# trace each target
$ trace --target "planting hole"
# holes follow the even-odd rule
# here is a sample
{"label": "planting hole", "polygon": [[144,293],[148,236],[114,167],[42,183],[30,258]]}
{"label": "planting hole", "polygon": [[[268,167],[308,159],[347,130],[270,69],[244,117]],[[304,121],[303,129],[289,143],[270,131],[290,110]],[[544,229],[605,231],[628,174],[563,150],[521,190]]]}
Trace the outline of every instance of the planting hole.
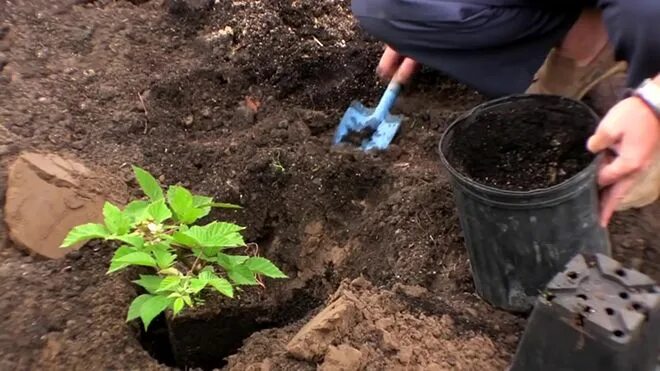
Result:
{"label": "planting hole", "polygon": [[642,307],[639,303],[633,303],[632,306],[633,310],[638,311],[639,311],[643,308]]}
{"label": "planting hole", "polygon": [[616,330],[613,332],[614,336],[619,337],[623,337],[624,335],[623,331],[619,330]]}
{"label": "planting hole", "polygon": [[621,269],[618,269],[615,271],[616,275],[617,275],[621,277],[625,277],[626,275],[626,274],[625,270]]}
{"label": "planting hole", "polygon": [[[283,290],[273,294],[274,298],[286,298],[277,303],[272,300],[265,300],[257,295],[243,293],[242,300],[229,301],[224,299],[220,302],[215,297],[210,297],[205,305],[191,312],[182,312],[176,319],[167,321],[162,313],[151,325],[148,332],[141,331],[139,338],[140,342],[150,355],[162,364],[182,369],[199,369],[206,370],[219,369],[226,365],[226,357],[236,353],[243,344],[244,340],[256,332],[263,330],[287,325],[303,317],[312,309],[322,304],[322,301],[313,294],[317,291],[307,287],[287,293]],[[215,307],[214,311],[209,309]]]}
{"label": "planting hole", "polygon": [[625,292],[622,292],[618,295],[623,299],[625,300],[629,299],[629,294]]}
{"label": "planting hole", "polygon": [[574,279],[573,280],[578,278],[579,276],[576,272],[572,271],[570,272],[568,272],[567,275],[570,279]]}
{"label": "planting hole", "polygon": [[588,300],[588,299],[587,295],[583,294],[577,294],[579,295],[575,295],[579,298],[583,300]]}
{"label": "planting hole", "polygon": [[605,310],[607,314],[611,316],[615,314],[615,311],[611,308],[606,308]]}

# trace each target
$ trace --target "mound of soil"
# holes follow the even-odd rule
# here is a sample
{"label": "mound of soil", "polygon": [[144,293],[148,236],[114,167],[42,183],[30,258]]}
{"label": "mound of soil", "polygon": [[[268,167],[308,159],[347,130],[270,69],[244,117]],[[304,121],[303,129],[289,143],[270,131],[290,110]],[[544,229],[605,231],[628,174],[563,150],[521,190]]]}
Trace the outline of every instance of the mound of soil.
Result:
{"label": "mound of soil", "polygon": [[[484,99],[442,75],[423,72],[398,103],[397,112],[406,116],[401,130],[388,152],[367,154],[352,148],[332,148],[331,142],[339,117],[354,98],[372,106],[384,87],[372,73],[382,47],[361,33],[349,13],[349,1],[285,0],[218,1],[211,7],[167,8],[177,2],[36,0],[0,3],[0,52],[7,59],[0,74],[0,120],[15,139],[12,151],[2,143],[2,163],[9,163],[18,148],[66,154],[107,170],[137,193],[129,164],[139,165],[157,176],[165,184],[181,183],[195,192],[244,206],[239,212],[216,211],[211,217],[246,225],[246,240],[258,244],[260,254],[276,262],[291,277],[289,290],[299,289],[301,301],[288,307],[291,317],[267,319],[241,348],[224,369],[241,369],[239,365],[282,364],[293,369],[315,369],[314,362],[286,360],[283,351],[302,326],[321,310],[343,280],[362,276],[371,283],[343,288],[367,305],[355,331],[330,344],[323,357],[338,363],[343,353],[361,361],[366,369],[397,368],[409,359],[411,365],[497,370],[509,362],[523,323],[512,315],[494,310],[475,296],[449,183],[438,163],[437,144],[443,129],[460,114]],[[137,322],[124,323],[128,303],[138,294],[129,273],[105,275],[112,249],[93,243],[61,260],[48,261],[28,256],[8,245],[0,254],[0,369],[172,369],[149,354]],[[616,257],[658,279],[660,243],[656,237],[660,212],[656,206],[619,215],[612,228]],[[428,294],[401,295],[397,285],[421,286]],[[393,343],[382,343],[382,329],[392,334]],[[444,346],[454,353],[437,352]]]}
{"label": "mound of soil", "polygon": [[582,106],[567,100],[560,100],[540,98],[536,101],[526,97],[523,101],[507,102],[482,110],[477,110],[454,129],[450,142],[446,145],[445,153],[450,164],[465,175],[485,185],[507,190],[524,191],[547,188],[561,183],[572,177],[584,169],[593,161],[594,157],[586,148],[586,142],[595,129],[598,122],[592,114]]}

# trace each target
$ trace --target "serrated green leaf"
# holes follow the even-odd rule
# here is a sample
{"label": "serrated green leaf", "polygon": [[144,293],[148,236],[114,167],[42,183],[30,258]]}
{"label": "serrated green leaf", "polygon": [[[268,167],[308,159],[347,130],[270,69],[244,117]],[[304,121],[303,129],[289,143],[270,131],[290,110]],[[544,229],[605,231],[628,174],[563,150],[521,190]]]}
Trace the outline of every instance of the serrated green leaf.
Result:
{"label": "serrated green leaf", "polygon": [[148,208],[148,212],[150,216],[155,222],[160,223],[172,217],[172,213],[168,207],[164,199],[161,199],[150,204]]}
{"label": "serrated green leaf", "polygon": [[190,282],[190,289],[193,294],[199,293],[199,292],[205,288],[208,282],[208,280],[201,279],[197,278],[192,278]]}
{"label": "serrated green leaf", "polygon": [[131,202],[125,207],[123,212],[127,217],[131,218],[133,224],[137,224],[147,220],[149,216],[148,212],[148,208],[150,204],[148,201],[140,200],[136,200]]}
{"label": "serrated green leaf", "polygon": [[171,304],[173,299],[167,298],[166,296],[162,296],[156,295],[157,296],[152,296],[144,301],[141,306],[140,311],[140,317],[144,325],[145,330],[147,330],[149,325],[155,317],[161,313]]}
{"label": "serrated green leaf", "polygon": [[170,291],[176,291],[175,289],[180,285],[181,281],[181,277],[177,276],[168,276],[164,278],[163,278],[159,285],[157,290],[155,291],[157,292]]}
{"label": "serrated green leaf", "polygon": [[180,297],[179,297],[175,299],[173,305],[173,315],[176,316],[177,316],[184,307],[185,304],[183,299]]}
{"label": "serrated green leaf", "polygon": [[222,294],[230,298],[234,298],[234,291],[232,286],[230,282],[223,278],[217,276],[209,280],[209,284]]}
{"label": "serrated green leaf", "polygon": [[189,295],[186,295],[182,296],[182,297],[184,301],[188,306],[192,307],[193,305],[192,301]]}
{"label": "serrated green leaf", "polygon": [[141,308],[144,303],[152,296],[148,294],[144,294],[135,298],[130,305],[127,315],[126,322],[128,322],[140,317]]}
{"label": "serrated green leaf", "polygon": [[129,232],[131,226],[131,222],[130,218],[123,214],[121,210],[116,206],[111,203],[106,201],[104,204],[103,210],[104,222],[106,227],[112,234],[121,236]]}
{"label": "serrated green leaf", "polygon": [[261,257],[251,257],[244,262],[244,264],[248,269],[254,273],[266,276],[272,278],[288,278],[284,273],[269,260]]}
{"label": "serrated green leaf", "polygon": [[125,246],[120,246],[115,252],[112,259],[111,258],[111,263],[109,269],[106,274],[112,273],[130,266],[130,263],[123,263],[116,261],[120,258],[136,251],[135,247]]}
{"label": "serrated green leaf", "polygon": [[157,201],[164,198],[163,192],[159,183],[150,173],[136,166],[133,166],[133,170],[137,180],[144,194],[148,196],[152,201]]}
{"label": "serrated green leaf", "polygon": [[226,248],[244,246],[245,244],[242,236],[239,232],[245,228],[231,223],[221,222],[213,222],[204,226],[193,226],[187,231],[183,233],[192,238],[202,247],[213,247]]}
{"label": "serrated green leaf", "polygon": [[246,266],[242,265],[238,265],[227,271],[229,277],[235,284],[240,285],[257,285],[258,283],[254,275]]}
{"label": "serrated green leaf", "polygon": [[165,249],[155,249],[151,252],[155,258],[156,263],[159,269],[162,270],[169,268],[172,264],[176,258],[176,255],[172,253]]}
{"label": "serrated green leaf", "polygon": [[[198,274],[198,278],[207,282],[211,280],[212,278],[216,276],[211,270],[203,270]],[[208,266],[204,268],[210,268]]]}
{"label": "serrated green leaf", "polygon": [[242,207],[241,206],[229,203],[212,203],[211,206],[216,208],[233,209],[242,209]]}
{"label": "serrated green leaf", "polygon": [[186,188],[179,186],[170,186],[167,193],[167,199],[169,204],[177,219],[183,223],[190,224],[183,220],[186,216],[191,210],[195,208],[193,201],[193,195]]}
{"label": "serrated green leaf", "polygon": [[203,207],[210,206],[213,202],[213,198],[211,197],[197,195],[193,195],[193,206],[198,207]]}
{"label": "serrated green leaf", "polygon": [[193,237],[189,236],[186,232],[182,231],[177,231],[179,232],[175,232],[172,236],[174,242],[180,245],[191,248],[194,248],[199,246],[199,242]]}
{"label": "serrated green leaf", "polygon": [[250,256],[230,255],[225,254],[219,253],[221,254],[217,254],[217,258],[216,261],[222,268],[226,270],[230,270],[234,267],[238,265],[243,264]]}
{"label": "serrated green leaf", "polygon": [[145,266],[152,267],[157,267],[156,260],[148,254],[143,252],[134,252],[121,257],[115,260],[119,263],[127,263],[133,265]]}
{"label": "serrated green leaf", "polygon": [[102,238],[107,238],[110,234],[104,225],[100,224],[93,223],[89,223],[74,227],[67,235],[62,243],[60,247],[65,248],[70,247],[78,243],[82,242],[86,242],[93,239]]}
{"label": "serrated green leaf", "polygon": [[153,275],[140,275],[140,279],[132,281],[134,283],[143,287],[150,293],[155,294],[158,289],[160,285],[163,278]]}
{"label": "serrated green leaf", "polygon": [[143,237],[137,234],[127,234],[129,235],[116,236],[112,236],[108,238],[108,239],[121,241],[126,243],[137,248],[142,248],[144,244],[144,240]]}

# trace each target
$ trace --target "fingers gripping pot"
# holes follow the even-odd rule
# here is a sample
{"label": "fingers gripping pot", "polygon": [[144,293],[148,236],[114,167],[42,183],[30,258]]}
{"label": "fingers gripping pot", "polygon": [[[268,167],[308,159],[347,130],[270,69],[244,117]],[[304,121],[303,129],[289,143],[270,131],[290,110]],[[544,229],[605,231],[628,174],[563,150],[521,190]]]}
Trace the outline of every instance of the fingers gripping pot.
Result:
{"label": "fingers gripping pot", "polygon": [[498,308],[516,312],[527,312],[532,309],[536,297],[554,275],[561,271],[567,262],[580,252],[611,254],[607,231],[599,225],[599,202],[597,180],[598,158],[586,151],[586,141],[599,122],[596,114],[583,103],[557,96],[543,95],[518,95],[486,102],[459,118],[447,129],[440,142],[441,161],[449,173],[477,293],[484,299]]}

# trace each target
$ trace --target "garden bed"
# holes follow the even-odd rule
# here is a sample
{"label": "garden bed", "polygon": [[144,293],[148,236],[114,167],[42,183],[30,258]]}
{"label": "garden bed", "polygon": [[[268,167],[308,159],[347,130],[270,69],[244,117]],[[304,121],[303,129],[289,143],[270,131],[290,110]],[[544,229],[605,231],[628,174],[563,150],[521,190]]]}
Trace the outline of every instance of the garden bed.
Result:
{"label": "garden bed", "polygon": [[[373,103],[383,87],[373,73],[381,47],[359,32],[348,11],[349,1],[219,1],[214,7],[172,12],[159,1],[39,1],[0,3],[0,36],[0,56],[8,61],[0,73],[0,120],[12,137],[12,144],[1,146],[5,164],[21,149],[34,149],[73,156],[113,174],[137,192],[129,164],[141,165],[167,184],[181,183],[193,191],[244,206],[240,211],[215,211],[212,216],[246,225],[246,240],[258,244],[260,253],[275,262],[290,278],[292,298],[283,317],[267,315],[225,367],[236,369],[313,370],[322,359],[302,360],[290,356],[285,348],[297,332],[337,296],[351,296],[368,308],[357,310],[356,332],[338,337],[325,357],[333,357],[350,347],[359,351],[365,367],[373,370],[402,367],[500,370],[510,361],[525,320],[493,309],[476,297],[449,184],[439,164],[437,145],[443,130],[459,114],[484,100],[478,94],[440,75],[425,71],[400,101],[397,109],[406,116],[400,135],[387,153],[368,155],[355,150],[331,148],[332,135],[342,113],[354,98]],[[137,293],[127,274],[105,275],[112,250],[93,242],[62,260],[48,261],[26,255],[9,245],[0,252],[0,369],[168,369],[173,361],[162,355],[162,342],[146,340],[137,323],[124,323],[126,309]],[[660,275],[659,209],[656,205],[618,215],[612,226],[615,257],[657,279]],[[399,342],[383,341],[383,329]]]}

